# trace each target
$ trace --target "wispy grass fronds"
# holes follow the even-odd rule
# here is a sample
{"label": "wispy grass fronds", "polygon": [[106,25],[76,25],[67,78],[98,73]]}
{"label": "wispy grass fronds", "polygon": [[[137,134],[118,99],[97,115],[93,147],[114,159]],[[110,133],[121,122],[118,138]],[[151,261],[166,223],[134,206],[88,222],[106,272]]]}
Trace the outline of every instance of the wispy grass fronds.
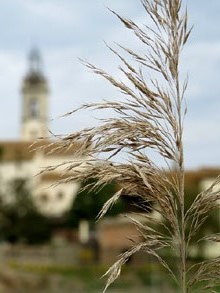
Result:
{"label": "wispy grass fronds", "polygon": [[201,284],[201,290],[203,290],[206,292],[218,292],[214,290],[217,286],[220,286],[220,257],[217,257],[217,258],[205,261],[200,263],[196,265],[191,268],[196,269],[196,270],[193,276],[188,282],[187,286],[189,290],[194,288],[193,287],[196,285]]}
{"label": "wispy grass fronds", "polygon": [[[218,176],[213,184],[207,189],[198,194],[198,195],[193,202],[185,214],[186,224],[189,228],[188,240],[188,244],[189,244],[194,235],[195,235],[202,226],[206,220],[209,216],[210,212],[215,209],[220,208],[220,191],[219,187],[220,183],[220,176]],[[210,236],[207,236],[202,239],[205,240],[211,240]],[[213,236],[212,239],[214,240]]]}
{"label": "wispy grass fronds", "polygon": [[[124,99],[112,100],[105,100],[99,103],[85,104],[65,115],[72,115],[85,110],[112,110],[114,114],[102,120],[101,125],[87,128],[62,138],[60,144],[62,151],[69,148],[76,142],[83,143],[76,153],[84,157],[63,164],[67,173],[71,171],[71,176],[62,180],[66,182],[75,181],[83,181],[89,177],[96,179],[95,188],[99,188],[112,181],[116,182],[119,189],[106,203],[100,212],[99,217],[103,216],[120,197],[124,195],[141,197],[144,202],[152,204],[154,210],[161,215],[161,221],[155,225],[155,221],[147,210],[144,222],[131,219],[140,233],[140,242],[135,243],[131,249],[119,256],[119,260],[105,273],[108,278],[105,290],[120,274],[122,266],[133,253],[142,250],[154,256],[169,272],[177,282],[181,292],[185,293],[200,280],[210,280],[214,282],[219,275],[219,259],[199,264],[199,268],[192,278],[186,264],[189,244],[193,236],[201,227],[210,210],[218,206],[219,200],[219,192],[215,188],[220,182],[219,178],[209,189],[200,193],[187,211],[185,211],[183,138],[183,123],[186,112],[184,97],[187,85],[187,77],[184,81],[180,80],[179,66],[180,62],[180,54],[192,30],[188,28],[188,17],[187,10],[182,9],[182,0],[141,0],[144,9],[152,24],[141,26],[113,11],[112,12],[122,23],[125,27],[133,32],[137,39],[137,43],[145,47],[144,54],[121,45],[107,46],[120,62],[119,71],[123,77],[123,81],[116,78],[105,71],[88,62],[82,61],[92,71],[103,78],[122,93]],[[178,269],[169,266],[164,259],[162,252],[164,248],[168,249],[173,252],[177,260]],[[166,163],[162,165],[155,159],[155,155]],[[120,153],[124,156],[124,161],[120,160]],[[52,165],[48,170],[54,170]],[[105,155],[103,159],[100,155]]]}

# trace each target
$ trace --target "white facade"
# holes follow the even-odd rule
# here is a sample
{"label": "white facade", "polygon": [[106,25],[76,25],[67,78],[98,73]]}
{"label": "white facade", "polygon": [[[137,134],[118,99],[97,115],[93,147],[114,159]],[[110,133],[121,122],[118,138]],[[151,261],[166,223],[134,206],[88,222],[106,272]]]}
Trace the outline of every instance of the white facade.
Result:
{"label": "white facade", "polygon": [[[73,202],[75,196],[79,188],[79,184],[74,182],[69,183],[55,184],[59,179],[59,172],[53,172],[53,174],[45,173],[41,175],[37,175],[47,164],[48,162],[56,164],[58,163],[62,163],[64,158],[62,157],[51,156],[49,159],[43,154],[39,154],[37,151],[32,158],[26,160],[16,161],[4,161],[0,163],[0,171],[1,189],[2,193],[8,195],[9,197],[5,199],[10,201],[10,197],[7,192],[9,186],[13,181],[18,179],[22,179],[28,182],[28,187],[30,191],[33,196],[34,202],[37,207],[41,213],[47,216],[54,217],[59,217],[68,210],[71,206]],[[18,144],[18,142],[11,142],[11,147],[16,147]],[[8,143],[1,143],[1,146],[8,146]],[[24,147],[25,149],[26,145],[25,143]]]}

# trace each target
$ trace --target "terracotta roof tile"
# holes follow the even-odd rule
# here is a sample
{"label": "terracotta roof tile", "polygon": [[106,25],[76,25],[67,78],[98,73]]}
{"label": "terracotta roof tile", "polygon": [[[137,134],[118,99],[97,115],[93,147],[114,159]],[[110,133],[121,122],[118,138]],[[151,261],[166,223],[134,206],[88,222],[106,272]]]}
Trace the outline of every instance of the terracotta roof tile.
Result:
{"label": "terracotta roof tile", "polygon": [[73,144],[69,147],[65,149],[65,146],[61,145],[61,143],[53,141],[47,141],[43,140],[37,142],[33,144],[33,142],[19,141],[1,141],[0,144],[0,162],[11,161],[20,161],[31,160],[35,155],[37,151],[39,151],[43,152],[45,156],[69,156],[74,155],[74,151],[75,153],[80,147],[80,143],[75,143]]}

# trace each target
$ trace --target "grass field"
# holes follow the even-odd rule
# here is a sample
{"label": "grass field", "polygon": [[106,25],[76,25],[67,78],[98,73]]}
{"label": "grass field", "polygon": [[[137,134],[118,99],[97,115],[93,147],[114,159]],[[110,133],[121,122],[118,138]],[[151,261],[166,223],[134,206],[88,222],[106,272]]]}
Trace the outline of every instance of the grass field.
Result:
{"label": "grass field", "polygon": [[[0,269],[0,292],[3,293],[53,293],[75,293],[89,293],[102,292],[105,283],[105,279],[101,277],[107,268],[99,266],[87,266],[81,267],[46,265],[48,264],[41,265],[32,263],[21,263],[13,261],[1,266]],[[166,275],[161,271],[157,265],[152,266],[125,266],[121,274],[121,277],[109,288],[108,292],[115,293],[137,293],[135,292],[142,293],[146,292],[153,293],[161,292],[166,293],[170,293],[177,292],[175,285],[169,281]],[[192,293],[198,293],[202,291],[199,288]],[[220,288],[217,288],[217,292],[220,292]]]}
{"label": "grass field", "polygon": [[[82,267],[60,266],[41,265],[33,264],[21,264],[17,262],[9,262],[6,268],[1,267],[0,274],[0,288],[2,293],[22,293],[29,292],[34,293],[38,292],[57,293],[62,291],[64,293],[75,292],[80,293],[101,292],[104,286],[105,282],[104,278],[100,278],[106,270],[106,268],[98,266]],[[132,267],[126,266],[122,272],[121,278],[110,287],[109,292],[159,292],[163,289],[163,292],[173,292],[172,288],[167,288],[163,279],[160,275],[151,273],[148,267]]]}

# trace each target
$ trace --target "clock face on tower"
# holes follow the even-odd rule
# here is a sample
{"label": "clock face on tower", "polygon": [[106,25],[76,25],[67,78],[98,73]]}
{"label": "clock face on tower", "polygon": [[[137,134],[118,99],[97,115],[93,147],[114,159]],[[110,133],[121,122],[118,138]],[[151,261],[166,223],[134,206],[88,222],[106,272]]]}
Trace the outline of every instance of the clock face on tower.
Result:
{"label": "clock face on tower", "polygon": [[30,117],[33,118],[38,118],[39,114],[39,101],[35,98],[36,99],[32,99],[30,102]]}

